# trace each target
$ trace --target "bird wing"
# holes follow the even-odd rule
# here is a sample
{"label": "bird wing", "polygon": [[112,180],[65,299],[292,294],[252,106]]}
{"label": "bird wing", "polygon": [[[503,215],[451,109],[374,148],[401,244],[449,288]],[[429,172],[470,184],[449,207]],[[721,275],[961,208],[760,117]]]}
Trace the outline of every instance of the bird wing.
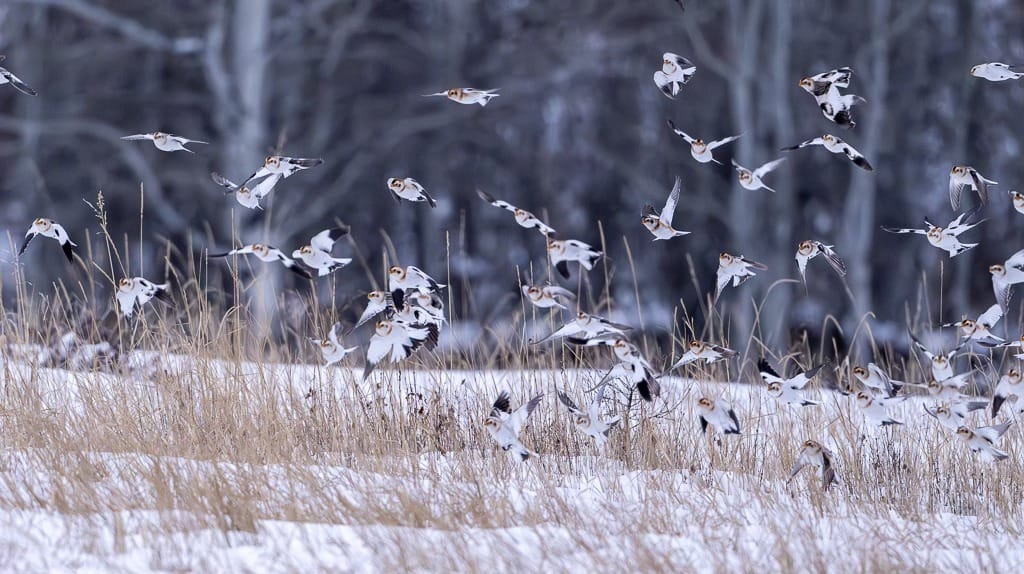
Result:
{"label": "bird wing", "polygon": [[707,150],[713,150],[719,147],[735,140],[739,138],[743,134],[728,137],[723,139],[711,141],[707,145]]}
{"label": "bird wing", "polygon": [[960,205],[961,191],[963,184],[959,183],[951,173],[949,180],[949,196],[951,205],[954,210],[958,210]]}
{"label": "bird wing", "polygon": [[983,205],[987,204],[988,200],[988,185],[986,180],[974,169],[970,169],[969,173],[972,180],[973,184],[979,195],[980,200]]}
{"label": "bird wing", "polygon": [[786,158],[780,158],[764,164],[752,172],[755,177],[762,177],[768,173],[774,170],[781,164],[786,161]]}
{"label": "bird wing", "polygon": [[18,255],[19,257],[24,253],[28,246],[30,244],[37,234],[30,230],[26,235],[24,241],[18,251]]}
{"label": "bird wing", "polygon": [[780,151],[791,151],[814,145],[823,145],[824,143],[822,138],[818,137],[813,139],[804,141],[799,144],[792,146],[781,148]]}
{"label": "bird wing", "polygon": [[1005,267],[1020,267],[1024,266],[1024,250],[1020,250],[1009,257],[1005,262]]}
{"label": "bird wing", "polygon": [[660,215],[660,218],[666,225],[671,226],[676,206],[678,202],[681,190],[681,178],[677,176],[675,179],[674,185],[668,197],[665,205]]}
{"label": "bird wing", "polygon": [[674,99],[677,92],[677,86],[678,82],[673,81],[665,73],[659,70],[654,73],[653,78],[656,85],[663,94],[670,99]]}
{"label": "bird wing", "polygon": [[817,242],[817,246],[822,253],[826,260],[835,271],[841,277],[846,275],[847,269],[845,263],[836,253],[831,246]]}
{"label": "bird wing", "polygon": [[310,241],[310,245],[315,249],[330,253],[336,241],[348,234],[349,228],[345,226],[326,229],[313,236]]}
{"label": "bird wing", "polygon": [[677,128],[672,120],[667,120],[668,124],[674,133],[688,142],[692,144],[695,140],[687,134],[681,130]]}
{"label": "bird wing", "polygon": [[559,400],[563,404],[574,414],[578,415],[585,414],[571,399],[568,395],[561,391],[557,391],[557,395]]}
{"label": "bird wing", "polygon": [[254,186],[251,190],[254,197],[261,199],[269,194],[280,180],[283,179],[283,175],[275,173],[274,174],[270,174]]}
{"label": "bird wing", "polygon": [[507,423],[517,436],[520,433],[527,419],[537,406],[544,395],[540,394],[531,399],[531,400],[514,411],[508,418]]}
{"label": "bird wing", "polygon": [[232,193],[241,186],[238,185],[217,172],[211,172],[210,176],[213,182],[220,186],[227,188],[229,190],[225,193]]}
{"label": "bird wing", "polygon": [[998,305],[1003,309],[1007,308],[1012,295],[1012,284],[1002,282],[993,274],[992,281],[993,291]]}
{"label": "bird wing", "polygon": [[517,208],[509,203],[501,200],[498,200],[489,194],[480,189],[477,189],[478,196],[492,205],[514,213]]}
{"label": "bird wing", "polygon": [[882,225],[882,229],[887,232],[899,234],[914,234],[927,235],[927,230],[922,229],[908,228],[894,228],[883,226]]}
{"label": "bird wing", "polygon": [[152,134],[133,134],[135,135],[124,136],[119,139],[129,141],[144,140],[152,140],[153,138]]}
{"label": "bird wing", "polygon": [[13,87],[27,95],[36,96],[37,92],[27,85],[19,78],[9,71],[3,68],[0,68],[0,74],[10,82]]}
{"label": "bird wing", "polygon": [[1002,307],[997,303],[991,306],[983,313],[978,318],[977,323],[984,325],[991,328],[1000,320],[1003,315]]}

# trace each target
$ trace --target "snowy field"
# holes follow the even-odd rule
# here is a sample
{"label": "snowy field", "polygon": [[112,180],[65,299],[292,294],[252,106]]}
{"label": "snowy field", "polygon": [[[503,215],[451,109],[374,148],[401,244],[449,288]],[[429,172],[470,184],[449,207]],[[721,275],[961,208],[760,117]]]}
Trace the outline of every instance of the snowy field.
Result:
{"label": "snowy field", "polygon": [[[870,429],[850,398],[828,391],[811,393],[824,404],[803,409],[780,408],[756,386],[665,379],[661,401],[628,409],[621,394],[608,407],[625,418],[602,451],[572,428],[554,391],[565,388],[580,401],[602,374],[595,371],[382,372],[358,384],[359,370],[237,363],[139,355],[135,372],[119,375],[48,370],[12,360],[4,363],[0,410],[0,571],[186,572],[583,571],[761,572],[768,571],[902,571],[1013,572],[1024,566],[1024,439],[1015,427],[1002,442],[1011,459],[986,465],[924,412],[925,399],[911,399],[893,412],[905,427]],[[519,465],[497,448],[480,425],[499,389],[509,389],[514,407],[539,391],[546,395],[524,434],[524,442],[542,455]],[[811,469],[786,484],[800,444],[812,437],[835,451],[841,484],[826,493]],[[720,438],[700,435],[694,405],[699,396],[724,397],[734,403],[744,434]]]}

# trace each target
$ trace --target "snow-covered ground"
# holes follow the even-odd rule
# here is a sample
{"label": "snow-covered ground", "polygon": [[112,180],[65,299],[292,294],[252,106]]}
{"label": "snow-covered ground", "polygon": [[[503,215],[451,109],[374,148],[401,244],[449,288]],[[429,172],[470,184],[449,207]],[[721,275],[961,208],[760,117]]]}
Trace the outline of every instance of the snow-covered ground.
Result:
{"label": "snow-covered ground", "polygon": [[[1009,572],[1024,566],[1024,444],[1020,429],[1011,429],[1002,445],[1012,458],[999,464],[984,464],[922,411],[923,400],[910,399],[893,413],[907,424],[895,429],[869,429],[849,397],[817,392],[821,407],[780,408],[757,387],[667,379],[662,403],[633,409],[602,452],[568,426],[565,408],[555,400],[555,389],[566,389],[579,400],[601,375],[592,371],[383,372],[360,384],[357,371],[146,356],[147,375],[83,374],[5,363],[0,408],[0,571],[244,572],[516,571],[944,571]],[[547,395],[524,435],[524,442],[542,455],[523,464],[513,463],[479,427],[498,389],[509,389],[515,406],[539,391]],[[798,446],[811,437],[835,450],[841,485],[825,493],[809,469],[787,484]],[[701,436],[692,403],[701,395],[730,399],[744,427],[742,436]],[[621,397],[609,408],[627,416]]]}

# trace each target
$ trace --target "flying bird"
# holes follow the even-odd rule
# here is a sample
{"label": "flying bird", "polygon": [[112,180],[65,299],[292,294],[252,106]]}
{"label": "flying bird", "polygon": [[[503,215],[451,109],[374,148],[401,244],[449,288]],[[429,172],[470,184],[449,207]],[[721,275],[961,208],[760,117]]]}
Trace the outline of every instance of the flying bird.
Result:
{"label": "flying bird", "polygon": [[994,62],[976,65],[971,68],[970,75],[976,77],[985,79],[994,82],[1009,80],[1015,80],[1024,77],[1024,73],[1011,70],[1015,67],[1004,63]]}
{"label": "flying bird", "polygon": [[[37,92],[27,85],[23,81],[8,70],[6,68],[0,67],[0,85],[9,84],[19,91],[27,95],[32,96],[37,95]],[[3,55],[0,55],[0,62],[3,62],[7,57]]]}
{"label": "flying bird", "polygon": [[326,339],[316,339],[310,338],[311,342],[318,346],[325,361],[325,366],[330,366],[339,362],[343,359],[350,353],[358,349],[358,347],[352,347],[348,348],[344,347],[338,336],[338,331],[341,324],[335,323],[332,327]]}
{"label": "flying bird", "polygon": [[731,349],[721,346],[704,342],[699,340],[691,340],[687,349],[681,357],[670,367],[669,371],[676,369],[692,362],[701,361],[706,365],[722,360],[730,359],[736,356],[737,352]]}
{"label": "flying bird", "polygon": [[54,239],[60,244],[66,257],[69,262],[73,263],[74,259],[74,248],[78,246],[70,239],[68,234],[62,226],[53,220],[45,218],[38,218],[33,223],[25,235],[25,239],[18,252],[19,257],[23,254],[36,235]]}
{"label": "flying bird", "polygon": [[497,93],[498,89],[486,90],[481,90],[470,88],[453,88],[442,92],[438,92],[430,94],[424,94],[423,97],[433,97],[438,96],[445,97],[454,102],[467,105],[478,104],[482,107],[486,106],[491,99],[500,95]]}
{"label": "flying bird", "polygon": [[635,385],[642,399],[649,402],[660,396],[661,388],[653,369],[649,362],[644,358],[637,347],[618,334],[615,333],[592,338],[566,337],[567,341],[573,344],[587,346],[597,346],[601,345],[610,347],[618,362],[614,365],[605,378],[626,380],[631,386]]}
{"label": "flying bird", "polygon": [[523,285],[521,289],[523,293],[530,302],[530,303],[539,308],[552,308],[567,309],[567,305],[571,304],[576,301],[576,296],[569,290],[556,285]]}
{"label": "flying bird", "polygon": [[224,188],[227,195],[234,194],[237,202],[244,207],[251,209],[262,209],[260,201],[270,193],[279,180],[278,176],[269,177],[265,178],[258,182],[251,188],[247,185],[248,181],[242,184],[237,184],[216,172],[211,172],[211,178],[214,183]]}
{"label": "flying bird", "polygon": [[966,186],[977,192],[982,205],[988,204],[988,185],[998,185],[997,182],[987,179],[983,176],[974,168],[970,166],[957,165],[951,169],[949,179],[949,196],[952,207],[954,211],[959,210],[961,202],[961,195],[962,189]]}
{"label": "flying bird", "polygon": [[167,283],[156,284],[142,277],[126,278],[120,279],[115,296],[122,314],[126,317],[131,317],[136,306],[141,307],[156,297],[166,301],[168,299],[167,290],[169,286]]}
{"label": "flying bird", "polygon": [[478,189],[477,193],[483,200],[492,205],[513,213],[516,223],[522,227],[528,229],[532,229],[536,228],[544,237],[549,237],[555,233],[555,229],[546,224],[530,212],[519,208],[505,201],[496,199],[488,193]]}
{"label": "flying bird", "polygon": [[1010,458],[1007,453],[997,448],[997,443],[1013,423],[1008,421],[998,425],[982,427],[972,429],[966,426],[959,427],[956,431],[956,435],[966,442],[967,446],[985,462],[996,462]]}
{"label": "flying bird", "polygon": [[684,139],[691,147],[691,155],[698,162],[703,163],[714,162],[720,165],[723,163],[713,157],[713,150],[739,138],[741,135],[732,136],[719,140],[705,142],[699,138],[694,138],[677,128],[672,120],[668,120],[668,124],[675,134]]}
{"label": "flying bird", "polygon": [[569,279],[568,263],[577,262],[583,268],[590,272],[603,254],[588,244],[577,240],[571,239],[567,240],[549,240],[547,246],[547,252],[549,260],[563,278]]}
{"label": "flying bird", "polygon": [[687,59],[674,53],[666,52],[663,56],[662,69],[655,72],[653,78],[656,85],[663,94],[670,99],[674,99],[680,92],[683,86],[692,78],[696,71],[696,66]]}
{"label": "flying bird", "polygon": [[429,293],[436,293],[447,286],[444,284],[440,284],[425,272],[414,266],[401,267],[397,266],[391,266],[388,272],[388,289],[390,293],[393,306],[397,309],[402,309],[405,304],[406,295],[416,291],[423,291]]}
{"label": "flying bird", "polygon": [[392,305],[390,293],[386,291],[371,291],[367,296],[367,305],[357,322],[350,330],[354,330],[359,327],[392,308]]}
{"label": "flying bird", "polygon": [[317,158],[300,158],[274,155],[266,157],[263,166],[255,171],[247,180],[271,176],[278,176],[282,179],[289,177],[300,171],[319,166],[323,163],[323,159]]}
{"label": "flying bird", "polygon": [[150,140],[158,150],[167,152],[184,151],[191,153],[196,153],[192,150],[187,148],[186,144],[193,143],[206,145],[209,142],[191,139],[164,132],[157,131],[152,133],[132,135],[121,137],[122,140],[130,141],[141,140]]}
{"label": "flying bird", "polygon": [[526,448],[520,440],[519,436],[530,414],[536,409],[544,395],[537,395],[514,411],[511,409],[508,391],[502,391],[492,405],[490,413],[484,421],[484,427],[496,443],[511,456],[525,462],[532,455],[536,454]]}
{"label": "flying bird", "polygon": [[655,240],[666,240],[675,237],[689,234],[690,232],[676,230],[672,228],[672,221],[681,190],[681,180],[677,175],[674,185],[660,214],[649,204],[645,205],[642,212],[641,222],[647,230],[651,232]]}
{"label": "flying bird", "polygon": [[843,154],[858,167],[867,171],[873,171],[873,168],[863,155],[850,145],[838,137],[829,134],[825,134],[820,137],[805,141],[794,146],[784,148],[780,151],[791,151],[810,146],[820,145],[833,154]]}
{"label": "flying bird", "polygon": [[411,325],[395,320],[381,320],[376,325],[375,331],[368,345],[366,357],[366,364],[362,378],[364,381],[380,362],[386,360],[393,364],[403,361],[422,346],[437,344],[437,329],[426,325]]}
{"label": "flying bird", "polygon": [[1024,282],[1024,250],[1020,250],[1012,255],[1004,262],[1000,264],[993,264],[988,268],[992,278],[993,289],[997,302],[1004,311],[1006,311],[1012,294],[1012,286]]}
{"label": "flying bird", "polygon": [[534,342],[534,344],[539,344],[549,340],[567,337],[585,340],[597,338],[607,335],[619,335],[631,330],[629,326],[613,322],[605,318],[580,311],[574,320],[567,323],[546,337]]}
{"label": "flying bird", "polygon": [[411,202],[427,202],[431,208],[436,208],[436,202],[426,191],[422,185],[412,178],[407,177],[405,178],[389,178],[387,181],[387,187],[397,201],[404,199]]}
{"label": "flying bird", "polygon": [[853,105],[863,103],[865,99],[855,95],[843,95],[839,92],[839,88],[847,89],[853,72],[849,66],[825,72],[801,79],[798,85],[814,97],[816,103],[824,116],[831,121],[847,129],[855,126],[850,110]]}
{"label": "flying bird", "polygon": [[1008,192],[1011,197],[1012,205],[1014,209],[1019,213],[1024,214],[1024,194],[1012,190]]}
{"label": "flying bird", "polygon": [[931,366],[932,374],[933,379],[940,382],[948,379],[954,376],[953,366],[952,362],[954,358],[965,344],[966,340],[959,343],[955,348],[948,352],[944,353],[933,353],[926,347],[911,333],[910,335],[915,347],[927,358]]}
{"label": "flying bird", "polygon": [[837,274],[841,277],[846,276],[846,266],[842,259],[835,252],[832,245],[827,245],[815,240],[805,240],[798,245],[798,249],[795,256],[802,280],[806,283],[806,278],[805,274],[808,261],[821,254]]}
{"label": "flying bird", "polygon": [[762,356],[758,363],[759,374],[768,387],[768,394],[781,403],[799,406],[812,406],[820,403],[803,398],[803,391],[806,386],[826,364],[822,364],[789,378],[781,377]]}
{"label": "flying bird", "polygon": [[331,252],[335,243],[349,232],[349,228],[343,226],[323,230],[312,237],[310,243],[293,251],[292,257],[300,261],[310,268],[315,269],[320,277],[326,276],[336,270],[348,265],[352,260],[348,258],[336,258],[332,256]]}
{"label": "flying bird", "polygon": [[733,287],[735,288],[742,284],[748,279],[756,275],[755,270],[760,270],[762,271],[767,269],[766,265],[751,260],[745,259],[742,255],[736,256],[724,252],[719,255],[719,265],[716,276],[716,290],[714,302],[717,302],[723,289],[731,282]]}
{"label": "flying bird", "polygon": [[741,434],[740,424],[733,408],[724,400],[715,400],[705,397],[700,397],[697,402],[699,423],[703,434],[706,434],[707,428],[710,424],[719,434]]}
{"label": "flying bird", "polygon": [[958,327],[961,335],[965,341],[972,340],[979,340],[992,339],[1001,343],[1003,339],[991,333],[990,329],[994,328],[1003,315],[1003,310],[999,303],[995,303],[975,319],[965,318],[957,322],[944,324],[943,327]]}
{"label": "flying bird", "polygon": [[603,447],[611,430],[620,422],[621,417],[617,416],[605,419],[602,416],[602,403],[607,383],[603,383],[599,387],[594,401],[590,403],[585,411],[577,406],[568,395],[561,391],[556,392],[560,402],[567,407],[571,414],[573,425],[582,433],[593,438],[598,448]]}
{"label": "flying bird", "polygon": [[978,207],[968,212],[962,213],[945,228],[935,226],[925,218],[926,229],[881,227],[887,232],[899,234],[913,234],[924,235],[931,245],[947,252],[950,259],[978,245],[978,243],[965,244],[960,241],[958,236],[986,220],[972,221],[974,215],[978,212]]}
{"label": "flying bird", "polygon": [[222,258],[235,255],[242,255],[253,254],[260,260],[267,263],[275,262],[276,261],[281,263],[290,271],[304,278],[308,279],[313,278],[308,272],[296,263],[296,261],[288,257],[280,250],[272,246],[264,244],[257,243],[243,246],[224,253],[208,254],[208,258]]}
{"label": "flying bird", "polygon": [[814,440],[807,440],[802,445],[798,453],[797,461],[792,470],[787,483],[791,481],[803,468],[812,467],[816,468],[821,479],[822,489],[826,491],[834,484],[838,484],[834,466],[834,454],[820,443]]}
{"label": "flying bird", "polygon": [[856,396],[856,403],[869,421],[878,426],[901,425],[904,423],[892,418],[888,412],[889,407],[896,403],[904,401],[906,397],[902,396],[896,397],[892,397],[874,396],[865,391],[859,391]]}
{"label": "flying bird", "polygon": [[752,171],[744,167],[732,159],[731,162],[737,172],[739,182],[743,188],[752,191],[760,189],[765,189],[773,193],[777,191],[763,183],[762,178],[768,173],[774,170],[785,161],[785,158],[780,158],[764,164]]}
{"label": "flying bird", "polygon": [[988,401],[983,401],[961,400],[948,403],[940,404],[933,410],[925,406],[923,410],[939,422],[941,426],[953,432],[965,424],[966,417],[972,412],[982,410],[988,405]]}
{"label": "flying bird", "polygon": [[994,419],[998,414],[1002,405],[1008,400],[1014,403],[1018,414],[1024,413],[1024,378],[1016,368],[1010,368],[1007,373],[1000,378],[993,392],[991,404],[991,415]]}
{"label": "flying bird", "polygon": [[874,363],[868,363],[866,367],[858,365],[852,369],[852,374],[865,388],[880,392],[886,396],[891,396],[895,395],[897,391],[908,383],[893,380],[887,373]]}

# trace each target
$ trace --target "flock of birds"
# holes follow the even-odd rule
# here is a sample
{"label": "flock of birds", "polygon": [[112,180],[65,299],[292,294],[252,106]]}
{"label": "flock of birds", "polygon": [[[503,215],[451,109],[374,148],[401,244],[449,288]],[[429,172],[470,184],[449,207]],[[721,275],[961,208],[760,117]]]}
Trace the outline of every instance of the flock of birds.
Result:
{"label": "flock of birds", "polygon": [[[888,413],[890,407],[908,396],[898,392],[905,387],[924,387],[937,404],[925,410],[986,461],[1007,459],[997,444],[1012,422],[986,426],[973,426],[967,418],[991,403],[991,417],[996,417],[1004,403],[1011,403],[1016,414],[1024,414],[1024,383],[1019,369],[1012,368],[998,380],[990,403],[964,393],[976,372],[954,373],[953,360],[968,344],[977,343],[990,348],[1016,348],[1024,359],[1024,339],[1006,342],[991,332],[1005,311],[1013,284],[1024,283],[1024,250],[989,268],[997,302],[979,316],[943,326],[958,328],[963,341],[950,352],[933,352],[913,338],[915,345],[932,366],[927,384],[897,381],[873,362],[850,371],[862,390],[850,393],[868,421],[881,427],[902,424]],[[326,365],[336,365],[359,347],[345,347],[342,337],[377,318],[366,352],[364,381],[380,362],[400,363],[421,349],[433,349],[446,322],[441,291],[446,287],[415,266],[389,268],[386,289],[368,293],[365,311],[345,333],[337,323],[324,338],[310,340],[319,347]],[[609,347],[616,361],[583,409],[561,390],[557,396],[571,413],[573,426],[602,446],[621,418],[604,414],[605,390],[611,380],[622,381],[645,401],[655,401],[661,395],[660,376],[688,365],[707,365],[732,359],[738,354],[722,344],[691,340],[680,358],[665,372],[657,372],[628,337],[629,327],[579,310],[574,318],[535,344],[561,339],[581,347]],[[334,245],[349,231],[345,226],[322,230],[290,255],[275,247],[257,242],[208,257],[253,256],[266,263],[278,263],[306,279],[327,276],[352,262],[333,254]],[[954,257],[977,244],[960,242],[959,236],[982,222],[975,218],[988,199],[988,188],[997,184],[969,166],[954,166],[949,175],[949,198],[954,211],[959,209],[962,189],[969,188],[979,194],[980,206],[959,215],[944,229],[926,221],[927,229],[900,228],[888,232],[924,234],[930,243]],[[570,264],[590,272],[604,253],[581,240],[557,238],[556,229],[528,211],[478,189],[481,200],[511,213],[519,226],[544,236],[550,265],[564,278],[570,278]],[[274,156],[238,184],[215,172],[210,177],[246,209],[261,209],[260,201],[287,178],[323,163],[321,159]],[[798,85],[813,97],[824,118],[845,129],[854,128],[853,107],[865,103],[862,97],[840,92],[849,88],[854,72],[849,68],[840,68],[801,79]],[[526,461],[533,453],[518,437],[544,395],[537,395],[513,411],[508,392],[499,394],[483,424],[496,443],[516,459]],[[762,358],[758,365],[766,393],[785,406],[810,407],[820,404],[805,397],[806,387],[826,365],[821,365],[785,378]],[[140,277],[125,277],[118,282],[115,297],[120,314],[128,318],[153,299],[167,299],[169,285]],[[721,435],[741,434],[740,419],[728,401],[702,396],[695,401],[701,431],[711,428]],[[673,216],[683,188],[678,176],[661,211],[645,204],[640,221],[658,242],[691,233],[673,228]],[[665,52],[660,70],[654,73],[654,83],[670,100],[679,96],[696,72],[696,65],[679,55]],[[735,289],[767,267],[740,255],[720,253],[714,296],[715,303],[730,284]],[[538,308],[559,312],[577,304],[574,292],[553,283],[522,285],[523,298]],[[832,453],[820,441],[803,442],[791,478],[804,467],[817,467],[824,489],[837,481]],[[31,225],[17,255],[21,256],[36,235],[55,240],[73,264],[76,245],[64,227],[52,219],[38,218]],[[820,254],[840,277],[847,269],[832,245],[809,239],[798,244],[795,257],[800,275],[804,280],[808,263]],[[874,170],[868,160],[850,144],[830,133],[782,149],[787,152],[817,145],[845,157],[862,170]],[[713,152],[742,136],[736,135],[709,141],[689,135],[669,120],[669,128],[687,143],[694,161],[720,163]],[[436,200],[412,177],[387,179],[386,187],[395,200],[436,205]],[[731,160],[743,189],[775,191],[764,181],[786,158],[778,158],[751,170]],[[186,146],[207,143],[162,132],[125,136],[125,140],[148,140],[162,152],[195,152]],[[499,95],[496,90],[455,88],[432,94],[459,104],[485,106]],[[1003,63],[975,65],[970,75],[992,81],[1019,80],[1024,74]],[[0,81],[30,95],[37,93],[9,71],[0,67]],[[1010,191],[1014,208],[1024,214],[1024,195]]]}

